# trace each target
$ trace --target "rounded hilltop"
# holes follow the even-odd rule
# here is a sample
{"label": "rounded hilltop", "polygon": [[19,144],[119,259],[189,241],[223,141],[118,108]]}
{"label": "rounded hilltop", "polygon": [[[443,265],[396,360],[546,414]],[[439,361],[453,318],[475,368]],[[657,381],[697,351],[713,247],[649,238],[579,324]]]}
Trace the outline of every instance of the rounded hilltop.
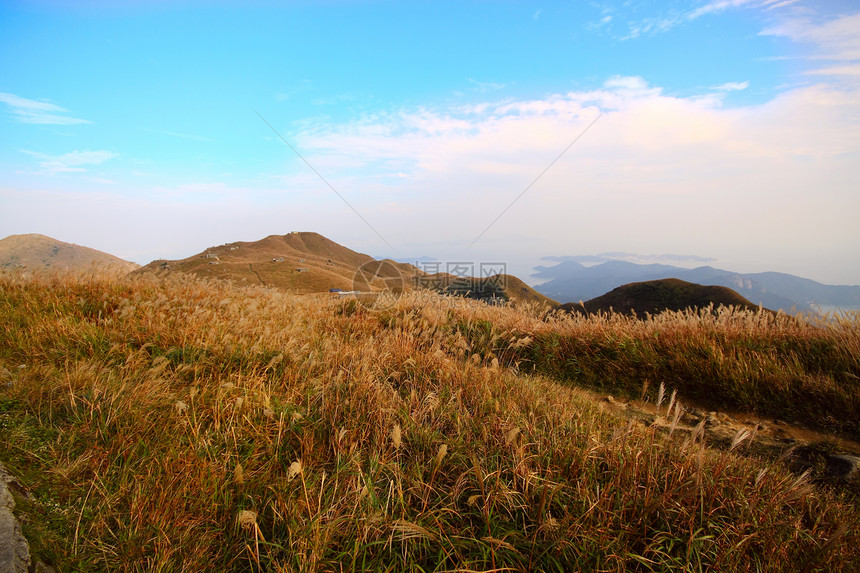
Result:
{"label": "rounded hilltop", "polygon": [[[329,239],[318,233],[293,231],[284,235],[271,235],[257,241],[241,241],[210,247],[201,252],[186,258],[177,260],[156,260],[140,269],[140,273],[184,272],[203,277],[225,279],[242,284],[255,284],[280,288],[303,294],[327,292],[331,289],[353,290],[356,271],[359,267],[375,260],[369,255],[354,251]],[[407,279],[420,271],[411,265],[389,261]]]}
{"label": "rounded hilltop", "polygon": [[333,290],[350,291],[375,291],[395,277],[405,288],[418,287],[451,295],[486,300],[519,303],[536,303],[545,308],[555,307],[558,303],[539,293],[515,276],[503,274],[483,278],[454,276],[444,273],[428,274],[412,264],[383,259],[378,261],[369,255],[354,251],[316,232],[293,231],[284,235],[271,235],[257,241],[247,242],[241,241],[210,247],[187,258],[176,260],[156,260],[139,269],[138,273],[188,273],[203,277],[225,279],[242,284],[255,284],[279,288],[302,294],[325,293]]}
{"label": "rounded hilltop", "polygon": [[759,307],[730,288],[719,286],[707,286],[689,282],[679,279],[670,278],[632,283],[620,286],[603,295],[584,302],[563,304],[559,308],[570,313],[592,314],[603,312],[612,312],[628,315],[656,314],[666,311],[681,311],[689,308],[726,307],[731,306],[756,311]]}
{"label": "rounded hilltop", "polygon": [[0,240],[0,269],[12,269],[23,268],[29,271],[58,271],[76,273],[99,271],[115,272],[125,274],[139,267],[137,264],[95,249],[61,241],[42,234],[33,233],[12,235]]}

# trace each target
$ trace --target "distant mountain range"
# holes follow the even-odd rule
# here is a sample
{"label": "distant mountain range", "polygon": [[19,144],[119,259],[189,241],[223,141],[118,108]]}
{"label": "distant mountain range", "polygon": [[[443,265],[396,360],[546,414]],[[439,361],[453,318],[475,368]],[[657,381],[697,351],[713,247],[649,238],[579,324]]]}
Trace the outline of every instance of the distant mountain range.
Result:
{"label": "distant mountain range", "polygon": [[25,269],[29,271],[41,271],[45,270],[81,273],[97,270],[125,274],[139,267],[137,264],[97,250],[61,241],[39,234],[12,235],[0,240],[0,269]]}
{"label": "distant mountain range", "polygon": [[674,278],[693,283],[728,287],[753,303],[772,310],[799,311],[810,311],[820,306],[850,309],[860,308],[860,286],[833,286],[788,274],[773,272],[751,273],[739,273],[706,266],[691,269],[661,264],[638,264],[622,261],[610,261],[588,267],[576,261],[567,260],[551,267],[539,266],[534,277],[548,280],[535,288],[539,292],[562,303],[588,301],[625,284],[662,279]]}
{"label": "distant mountain range", "polygon": [[[292,232],[285,235],[273,235],[254,242],[237,242],[211,247],[186,259],[153,261],[144,267],[103,252],[37,234],[13,235],[0,240],[0,269],[53,270],[79,272],[111,270],[118,273],[183,272],[205,277],[229,279],[240,283],[266,285],[302,293],[320,293],[338,289],[344,291],[377,291],[391,286],[391,281],[399,282],[406,288],[422,288],[479,299],[537,303],[543,306],[592,300],[607,294],[606,300],[594,302],[592,306],[607,302],[623,312],[624,304],[607,295],[619,286],[671,278],[701,285],[727,287],[753,304],[772,309],[807,311],[822,307],[860,308],[860,286],[831,286],[788,274],[772,272],[742,274],[706,266],[690,269],[663,264],[638,264],[625,261],[610,261],[587,267],[573,258],[556,258],[560,263],[551,267],[538,267],[535,277],[549,280],[534,289],[512,275],[474,278],[440,274],[431,275],[411,264],[389,260],[376,261],[373,257],[352,250],[314,232]],[[644,297],[634,309],[646,308],[649,294],[641,293]],[[365,268],[366,281],[356,270]],[[630,291],[621,294],[631,299]]]}

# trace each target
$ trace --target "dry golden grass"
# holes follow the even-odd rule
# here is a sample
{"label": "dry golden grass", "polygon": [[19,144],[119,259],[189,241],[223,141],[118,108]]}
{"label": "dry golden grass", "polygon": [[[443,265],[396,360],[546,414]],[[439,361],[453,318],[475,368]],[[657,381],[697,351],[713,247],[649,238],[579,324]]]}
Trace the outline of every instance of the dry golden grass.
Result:
{"label": "dry golden grass", "polygon": [[[850,570],[857,565],[858,506],[780,467],[707,448],[697,436],[676,439],[605,413],[575,383],[641,390],[646,378],[634,379],[642,365],[654,368],[660,351],[676,348],[668,359],[673,370],[686,351],[695,365],[702,344],[720,342],[726,371],[747,372],[756,356],[783,364],[782,346],[812,378],[783,381],[786,389],[819,381],[853,397],[843,379],[828,379],[815,367],[820,358],[799,355],[823,336],[828,354],[857,376],[858,319],[820,326],[744,314],[662,316],[642,324],[614,317],[540,320],[538,310],[497,308],[417,293],[403,297],[391,308],[372,312],[354,300],[341,301],[176,277],[127,280],[25,278],[0,274],[0,456],[32,490],[36,499],[21,503],[36,550],[63,570],[472,571]],[[666,378],[666,388],[683,396],[688,387]],[[738,388],[757,381],[749,376],[735,381]],[[698,380],[707,385],[711,372],[701,371]]]}

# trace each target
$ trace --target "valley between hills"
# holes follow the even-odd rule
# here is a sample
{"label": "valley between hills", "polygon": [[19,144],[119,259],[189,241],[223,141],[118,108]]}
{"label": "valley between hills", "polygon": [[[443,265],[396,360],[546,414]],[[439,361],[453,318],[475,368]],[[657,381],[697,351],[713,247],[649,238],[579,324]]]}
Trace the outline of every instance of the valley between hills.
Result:
{"label": "valley between hills", "polygon": [[860,312],[821,316],[770,311],[722,285],[701,285],[670,277],[624,284],[588,301],[560,305],[513,276],[456,277],[358,253],[315,233],[302,232],[216,246],[182,260],[156,260],[142,267],[80,247],[33,235],[0,239],[0,447],[10,528],[28,549],[26,570],[405,571],[681,571],[852,571],[860,564]]}

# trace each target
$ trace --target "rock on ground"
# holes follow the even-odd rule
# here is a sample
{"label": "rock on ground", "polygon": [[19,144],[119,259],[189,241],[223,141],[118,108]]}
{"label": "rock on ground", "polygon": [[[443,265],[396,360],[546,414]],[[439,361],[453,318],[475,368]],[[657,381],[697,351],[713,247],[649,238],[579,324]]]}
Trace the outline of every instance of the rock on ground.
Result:
{"label": "rock on ground", "polygon": [[0,573],[28,573],[30,564],[29,546],[21,530],[21,525],[13,513],[15,502],[9,489],[8,484],[11,479],[4,466],[0,462]]}

